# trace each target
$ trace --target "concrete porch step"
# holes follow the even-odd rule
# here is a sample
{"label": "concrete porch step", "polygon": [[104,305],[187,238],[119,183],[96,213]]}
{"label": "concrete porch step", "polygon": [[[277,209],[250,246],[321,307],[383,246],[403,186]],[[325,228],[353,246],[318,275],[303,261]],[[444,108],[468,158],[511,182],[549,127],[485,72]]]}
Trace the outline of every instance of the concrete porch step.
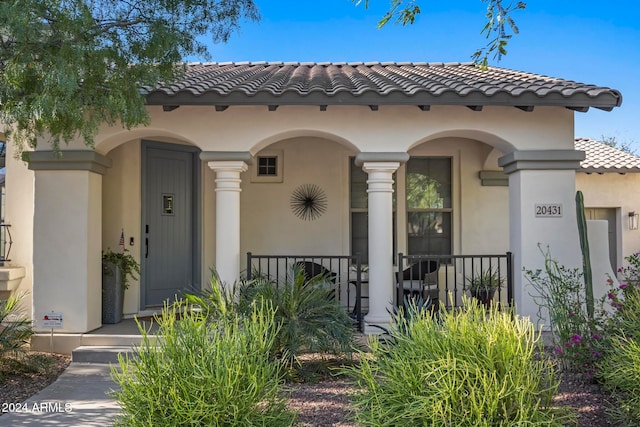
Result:
{"label": "concrete porch step", "polygon": [[[51,334],[41,333],[35,334],[31,337],[30,348],[35,351],[50,352],[65,354],[71,354],[74,349],[83,346],[122,346],[129,347],[140,344],[142,339],[141,335],[124,335],[102,334],[76,334],[54,333],[52,341]],[[53,348],[51,346],[53,340]]]}
{"label": "concrete porch step", "polygon": [[118,354],[133,354],[133,346],[80,346],[72,351],[72,362],[77,363],[101,363],[103,364],[118,363]]}

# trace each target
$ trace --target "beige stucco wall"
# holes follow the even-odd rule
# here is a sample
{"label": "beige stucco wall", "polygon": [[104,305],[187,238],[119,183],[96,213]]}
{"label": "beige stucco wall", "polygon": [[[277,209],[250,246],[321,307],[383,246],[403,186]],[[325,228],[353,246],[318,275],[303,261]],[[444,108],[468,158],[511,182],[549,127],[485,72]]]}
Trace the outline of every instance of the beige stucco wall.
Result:
{"label": "beige stucco wall", "polygon": [[[140,261],[142,241],[140,236],[141,228],[141,164],[140,141],[135,140],[124,144],[107,153],[112,162],[112,166],[103,177],[103,206],[102,243],[103,249],[119,250],[119,242],[121,234],[124,230],[125,242],[125,247],[138,262]],[[125,293],[124,314],[130,314],[137,313],[140,305],[140,287],[139,280],[130,281],[130,287]],[[134,246],[130,245],[130,238],[134,238]]]}
{"label": "beige stucco wall", "polygon": [[[348,161],[350,156],[355,154],[338,143],[324,139],[309,137],[291,139],[271,145],[269,150],[282,150],[284,163],[283,168],[284,178],[282,183],[260,183],[250,182],[248,171],[243,174],[241,201],[241,254],[250,251],[257,254],[301,254],[312,255],[349,254],[349,238],[348,234],[349,208],[348,181],[349,177]],[[323,190],[327,199],[327,211],[316,220],[306,221],[295,216],[290,207],[290,198],[293,191],[302,184],[315,184]]]}
{"label": "beige stucco wall", "polygon": [[576,173],[576,188],[584,193],[584,203],[586,208],[616,208],[618,265],[622,265],[624,257],[640,250],[640,230],[628,230],[628,215],[630,211],[640,212],[640,174],[636,173],[620,174],[614,173],[594,174]]}
{"label": "beige stucco wall", "polygon": [[361,151],[406,151],[426,140],[448,136],[472,137],[496,146],[505,152],[514,147],[521,149],[573,149],[573,112],[560,107],[538,107],[532,113],[509,107],[485,107],[480,113],[464,107],[434,107],[426,113],[415,107],[398,107],[380,106],[379,111],[371,111],[368,107],[330,106],[324,113],[314,106],[282,106],[271,112],[264,106],[239,106],[218,113],[210,106],[196,107],[184,106],[170,112],[163,112],[161,107],[150,107],[151,121],[148,127],[129,131],[116,127],[105,128],[96,138],[96,149],[103,154],[125,141],[155,136],[180,140],[198,146],[204,151],[250,151],[254,153],[280,140],[298,136],[319,136],[342,142]]}
{"label": "beige stucco wall", "polygon": [[6,157],[6,177],[5,181],[6,195],[4,215],[4,222],[11,225],[11,231],[13,242],[10,255],[11,261],[6,265],[24,267],[26,274],[19,285],[17,292],[25,295],[22,305],[25,315],[32,315],[32,286],[33,264],[32,252],[33,246],[34,183],[34,173],[28,169],[26,164],[20,160],[15,159],[16,146],[8,142]]}

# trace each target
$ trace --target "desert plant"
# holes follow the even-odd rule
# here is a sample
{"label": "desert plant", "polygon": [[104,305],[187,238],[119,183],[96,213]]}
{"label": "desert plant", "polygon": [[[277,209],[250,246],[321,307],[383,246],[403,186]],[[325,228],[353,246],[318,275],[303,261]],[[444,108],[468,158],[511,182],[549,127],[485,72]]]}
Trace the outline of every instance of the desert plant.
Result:
{"label": "desert plant", "polygon": [[241,317],[235,314],[220,317],[214,324],[202,313],[179,304],[164,309],[159,321],[161,339],[153,339],[141,326],[142,342],[131,357],[119,357],[119,368],[112,369],[112,376],[121,389],[113,393],[122,408],[122,415],[116,424],[131,426],[178,426],[191,425],[214,426],[291,426],[296,416],[288,411],[279,393],[281,381],[281,366],[269,356],[278,329],[275,325],[274,311],[266,301],[255,305],[249,315]]}
{"label": "desert plant", "polygon": [[490,305],[493,300],[495,293],[504,283],[504,278],[499,273],[498,269],[489,268],[471,276],[466,278],[467,284],[467,288],[472,296],[480,301],[486,306]]}
{"label": "desert plant", "polygon": [[107,275],[111,275],[115,274],[112,267],[114,266],[118,268],[120,272],[123,288],[126,290],[129,286],[129,280],[137,280],[140,274],[140,265],[126,248],[121,252],[115,252],[109,249],[105,250],[102,254],[103,274]]}
{"label": "desert plant", "polygon": [[11,294],[7,300],[0,300],[0,362],[4,363],[8,357],[18,359],[25,355],[29,339],[33,333],[33,326],[32,321],[27,318],[21,313],[21,309],[19,304],[24,295],[20,294]]}
{"label": "desert plant", "polygon": [[591,267],[589,243],[587,233],[587,225],[584,208],[584,197],[581,191],[576,191],[576,206],[577,220],[583,264],[583,275],[585,287],[585,297],[587,314],[590,320],[594,320],[594,304],[592,271]]}
{"label": "desert plant", "polygon": [[393,338],[392,346],[373,339],[369,341],[371,353],[361,353],[361,366],[347,369],[361,390],[354,397],[356,421],[365,426],[387,426],[410,425],[435,426],[510,426],[534,425],[559,426],[571,419],[570,414],[554,409],[551,401],[558,387],[553,364],[544,358],[538,334],[527,319],[514,317],[513,313],[499,311],[497,307],[490,308],[488,312],[474,300],[465,297],[463,309],[448,312],[443,310],[437,320],[427,313],[418,313],[408,322],[403,321],[402,316],[390,332]]}
{"label": "desert plant", "polygon": [[609,281],[611,288],[604,297],[604,301],[612,306],[613,310],[602,311],[606,316],[603,340],[606,344],[603,348],[603,357],[598,366],[597,374],[604,386],[613,396],[615,404],[611,406],[610,413],[617,425],[626,426],[640,426],[640,280],[640,254],[636,253],[626,257],[627,265],[619,270],[625,281],[616,287],[613,286],[613,281]]}
{"label": "desert plant", "polygon": [[594,371],[594,364],[598,361],[602,344],[597,320],[592,320],[588,314],[582,273],[577,269],[569,269],[559,264],[551,255],[549,249],[545,251],[541,249],[544,259],[544,270],[526,270],[525,275],[529,283],[535,292],[531,295],[538,306],[538,316],[540,320],[547,320],[552,332],[555,353],[559,356],[564,363],[564,368],[570,370],[584,372],[592,375]]}
{"label": "desert plant", "polygon": [[472,290],[470,291],[482,290],[499,289],[504,283],[504,279],[499,273],[497,269],[489,268],[471,276],[466,278],[467,282],[467,289]]}
{"label": "desert plant", "polygon": [[609,413],[618,426],[640,426],[640,341],[617,336],[610,340],[610,350],[599,365],[599,371],[598,375],[606,389],[611,393],[615,400],[615,404],[611,406]]}
{"label": "desert plant", "polygon": [[308,279],[300,266],[295,265],[290,267],[284,279],[277,283],[260,278],[244,289],[250,299],[269,301],[275,309],[275,320],[281,329],[276,337],[274,351],[291,365],[302,352],[326,352],[336,354],[350,353],[353,345],[353,321],[344,308],[339,305],[334,296],[335,290],[332,282],[322,274]]}
{"label": "desert plant", "polygon": [[254,304],[265,301],[272,305],[275,311],[274,320],[278,330],[273,342],[272,355],[285,361],[289,366],[293,366],[299,355],[305,352],[326,352],[336,354],[349,354],[353,345],[353,321],[334,298],[334,285],[326,276],[318,275],[308,279],[300,266],[294,265],[287,270],[286,277],[277,283],[262,275],[257,275],[255,279],[248,281],[242,281],[226,287],[219,280],[215,272],[212,277],[211,288],[198,295],[187,295],[187,300],[199,307],[212,320],[229,315],[245,315],[251,311]]}

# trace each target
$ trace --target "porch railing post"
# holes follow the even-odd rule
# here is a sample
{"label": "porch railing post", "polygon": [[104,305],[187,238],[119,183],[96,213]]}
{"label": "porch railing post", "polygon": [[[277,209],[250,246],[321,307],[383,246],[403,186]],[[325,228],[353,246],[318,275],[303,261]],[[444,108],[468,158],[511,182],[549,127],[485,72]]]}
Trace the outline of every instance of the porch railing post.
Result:
{"label": "porch railing post", "polygon": [[358,330],[363,333],[363,327],[362,304],[362,296],[361,287],[362,283],[361,278],[361,262],[359,253],[355,253],[356,269],[356,292],[355,301],[356,315]]}
{"label": "porch railing post", "polygon": [[394,276],[394,285],[396,288],[396,307],[402,307],[404,303],[403,298],[403,291],[400,276],[403,270],[403,266],[404,256],[402,252],[399,252],[397,262],[397,270]]}
{"label": "porch railing post", "polygon": [[513,285],[514,274],[513,265],[513,253],[509,251],[505,254],[507,255],[506,259],[507,263],[507,298],[509,307],[513,307],[513,292],[514,294]]}
{"label": "porch railing post", "polygon": [[247,252],[247,261],[246,266],[247,270],[246,274],[247,280],[251,280],[252,278],[252,254],[251,252]]}

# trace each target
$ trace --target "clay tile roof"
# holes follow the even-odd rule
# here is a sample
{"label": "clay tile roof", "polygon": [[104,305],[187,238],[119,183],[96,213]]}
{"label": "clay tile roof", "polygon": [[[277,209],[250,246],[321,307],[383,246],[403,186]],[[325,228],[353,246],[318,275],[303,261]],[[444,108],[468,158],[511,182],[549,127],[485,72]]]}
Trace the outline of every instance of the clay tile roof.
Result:
{"label": "clay tile roof", "polygon": [[185,65],[186,72],[178,82],[143,88],[149,105],[417,105],[463,105],[468,106],[501,105],[522,107],[547,106],[562,106],[583,111],[591,107],[609,110],[622,104],[622,96],[617,90],[529,73],[494,67],[483,68],[473,63],[351,62],[300,63],[296,62],[216,62]]}
{"label": "clay tile roof", "polygon": [[592,139],[584,138],[576,138],[575,143],[575,148],[585,152],[586,156],[585,160],[581,162],[581,171],[589,173],[617,173],[640,172],[640,157],[624,152]]}

